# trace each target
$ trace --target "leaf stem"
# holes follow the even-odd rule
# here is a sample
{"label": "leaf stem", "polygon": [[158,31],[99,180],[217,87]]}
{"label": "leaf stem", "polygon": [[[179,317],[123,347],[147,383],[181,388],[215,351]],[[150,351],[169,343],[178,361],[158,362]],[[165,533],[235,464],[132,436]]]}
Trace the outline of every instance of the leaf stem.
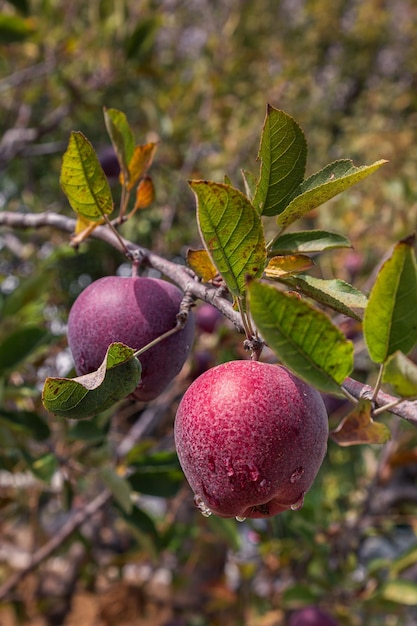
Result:
{"label": "leaf stem", "polygon": [[380,390],[381,385],[384,366],[385,365],[381,364],[378,374],[374,389],[371,400],[374,404],[376,401],[377,397]]}

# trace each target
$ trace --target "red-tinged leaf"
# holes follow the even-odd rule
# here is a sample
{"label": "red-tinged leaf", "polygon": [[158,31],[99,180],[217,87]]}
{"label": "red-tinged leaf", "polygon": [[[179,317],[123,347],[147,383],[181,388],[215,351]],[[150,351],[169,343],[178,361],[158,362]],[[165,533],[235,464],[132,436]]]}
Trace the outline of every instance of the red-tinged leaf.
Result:
{"label": "red-tinged leaf", "polygon": [[355,407],[330,434],[331,438],[340,446],[346,446],[362,444],[385,444],[391,437],[389,429],[383,423],[375,422],[372,418],[372,404],[369,400],[361,399]]}
{"label": "red-tinged leaf", "polygon": [[[157,148],[157,143],[152,142],[142,145],[137,145],[134,150],[132,157],[129,163],[129,175],[128,190],[132,190],[139,180],[144,176],[151,165]],[[121,181],[123,185],[123,173],[121,173]]]}
{"label": "red-tinged leaf", "polygon": [[306,271],[314,266],[314,262],[310,257],[300,254],[298,255],[277,255],[270,260],[265,270],[265,273],[268,278],[282,278],[280,277]]}
{"label": "red-tinged leaf", "polygon": [[154,186],[152,180],[149,176],[144,176],[140,181],[137,187],[136,192],[136,196],[135,203],[133,211],[146,208],[154,201],[155,197],[155,191]]}

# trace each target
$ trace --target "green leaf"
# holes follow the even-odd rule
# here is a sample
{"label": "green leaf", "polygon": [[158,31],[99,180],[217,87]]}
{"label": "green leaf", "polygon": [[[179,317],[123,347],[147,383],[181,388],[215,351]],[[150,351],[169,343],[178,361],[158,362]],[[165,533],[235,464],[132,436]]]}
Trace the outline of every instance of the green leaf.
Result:
{"label": "green leaf", "polygon": [[86,137],[81,132],[75,131],[70,134],[69,144],[63,158],[60,177],[60,184],[69,201],[70,205],[77,214],[91,221],[98,221],[113,211],[113,199],[107,178],[100,164],[93,147]]}
{"label": "green leaf", "polygon": [[401,580],[399,579],[386,582],[383,586],[379,595],[385,600],[408,606],[413,606],[417,605],[417,583],[407,580]]}
{"label": "green leaf", "polygon": [[294,193],[291,200],[282,213],[278,216],[277,221],[282,229],[286,228],[292,223],[303,216],[310,211],[316,208],[355,184],[361,181],[374,172],[387,162],[386,160],[380,160],[369,166],[356,167],[351,160],[346,159],[333,162],[301,183]]}
{"label": "green leaf", "polygon": [[29,357],[31,353],[50,339],[50,332],[43,328],[33,325],[29,325],[21,328],[10,334],[0,345],[0,375],[10,371]]}
{"label": "green leaf", "polygon": [[396,350],[387,360],[384,366],[382,382],[390,384],[396,394],[403,398],[417,398],[417,365],[412,361],[402,352]]}
{"label": "green leaf", "polygon": [[308,231],[302,231],[287,233],[283,234],[276,239],[268,250],[269,253],[277,254],[290,253],[316,253],[335,248],[348,248],[352,247],[349,239],[341,235],[331,232],[320,230],[310,230]]}
{"label": "green leaf", "polygon": [[379,271],[369,297],[369,301],[365,311],[363,328],[365,339],[371,359],[377,363],[382,363],[398,349],[406,354],[413,348],[417,340],[417,267],[414,249],[415,235],[403,240],[396,245],[390,258],[384,262]]}
{"label": "green leaf", "polygon": [[153,519],[144,511],[135,506],[134,506],[129,514],[122,510],[123,518],[139,536],[142,541],[142,535],[144,534],[151,538],[157,545],[159,541],[159,534]]}
{"label": "green leaf", "polygon": [[298,275],[289,277],[285,276],[281,278],[281,281],[293,288],[298,290],[322,304],[338,312],[358,320],[362,319],[364,310],[367,304],[367,299],[365,295],[348,283],[340,279],[333,279],[327,280],[314,277],[307,275],[300,274]]}
{"label": "green leaf", "polygon": [[130,127],[126,116],[122,111],[112,108],[104,108],[104,116],[106,128],[117,156],[123,175],[124,181],[128,184],[130,175],[129,170],[129,165],[133,156],[135,147],[135,141],[133,133]]}
{"label": "green leaf", "polygon": [[108,408],[134,391],[139,382],[141,373],[141,366],[137,358],[133,356],[135,350],[121,343],[112,343],[109,347],[103,362],[97,371],[73,379],[65,378],[47,378],[43,389],[42,400],[46,409],[57,416],[73,419],[81,419],[90,417]]}
{"label": "green leaf", "polygon": [[261,161],[260,175],[253,202],[260,214],[271,216],[281,213],[285,208],[304,177],[307,154],[307,145],[303,131],[291,116],[268,105],[267,112],[262,133],[258,157]]}
{"label": "green leaf", "polygon": [[241,170],[242,175],[244,183],[245,191],[247,197],[252,203],[255,193],[258,180],[256,176],[252,172],[245,170]]}
{"label": "green leaf", "polygon": [[51,453],[48,453],[41,456],[35,460],[32,459],[31,469],[34,475],[39,479],[47,483],[49,483],[54,475],[58,468],[58,463],[57,459],[55,455]]}
{"label": "green leaf", "polygon": [[190,181],[190,185],[197,197],[197,216],[200,233],[206,248],[214,264],[234,296],[242,296],[245,292],[245,282],[246,276],[256,277],[262,275],[266,262],[266,254],[264,234],[261,219],[252,205],[243,193],[229,185],[207,181]]}
{"label": "green leaf", "polygon": [[131,498],[132,491],[128,481],[124,478],[116,473],[115,469],[108,467],[104,467],[99,470],[99,475],[104,484],[109,490],[114,498],[120,506],[127,514],[131,513],[133,506]]}
{"label": "green leaf", "polygon": [[184,476],[180,467],[176,452],[159,452],[134,460],[133,466],[136,470],[129,476],[129,482],[132,488],[137,492],[149,495],[167,498],[175,496],[184,481]]}
{"label": "green leaf", "polygon": [[353,369],[353,346],[323,312],[317,310],[294,294],[282,292],[266,283],[251,281],[248,286],[250,312],[258,329],[267,343],[286,366],[302,379],[326,393],[341,394],[340,385]]}
{"label": "green leaf", "polygon": [[23,18],[19,16],[9,15],[4,13],[0,15],[0,40],[2,44],[7,44],[21,42],[25,40],[35,32],[35,22],[29,18]]}

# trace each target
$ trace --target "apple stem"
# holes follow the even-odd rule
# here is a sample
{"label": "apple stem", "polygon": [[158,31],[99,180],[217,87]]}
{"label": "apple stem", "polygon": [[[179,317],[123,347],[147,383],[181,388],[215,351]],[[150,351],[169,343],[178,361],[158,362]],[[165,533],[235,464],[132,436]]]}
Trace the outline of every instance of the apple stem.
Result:
{"label": "apple stem", "polygon": [[186,290],[181,301],[179,311],[176,317],[176,325],[172,328],[153,340],[149,343],[135,352],[133,356],[138,357],[143,353],[167,338],[183,329],[188,319],[191,308],[193,307],[196,299],[188,290]]}

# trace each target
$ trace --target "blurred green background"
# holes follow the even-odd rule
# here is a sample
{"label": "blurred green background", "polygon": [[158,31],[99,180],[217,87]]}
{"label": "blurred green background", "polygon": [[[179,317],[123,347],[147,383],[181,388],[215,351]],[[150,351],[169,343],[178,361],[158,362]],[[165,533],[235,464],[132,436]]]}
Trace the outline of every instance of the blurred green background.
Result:
{"label": "blurred green background", "polygon": [[[83,287],[100,276],[124,271],[124,258],[100,242],[88,242],[75,253],[64,234],[51,230],[21,231],[0,230],[0,584],[27,563],[31,553],[50,539],[74,508],[85,506],[105,485],[114,489],[115,448],[134,422],[153,412],[157,425],[123,463],[138,461],[134,509],[128,514],[120,501],[104,509],[78,531],[0,604],[0,622],[7,626],[22,623],[44,626],[65,624],[185,626],[227,625],[285,626],[292,611],[309,603],[322,606],[345,626],[411,626],[417,622],[417,432],[410,426],[387,417],[394,438],[382,449],[376,446],[341,448],[330,442],[328,456],[302,511],[286,513],[263,524],[206,518],[193,509],[190,492],[179,471],[172,445],[172,422],[180,395],[202,366],[242,356],[241,338],[224,321],[213,336],[199,331],[193,357],[169,393],[149,408],[127,401],[114,411],[77,425],[50,418],[41,406],[40,393],[45,376],[72,372],[64,330],[69,307]],[[323,277],[340,277],[367,291],[376,266],[397,240],[415,230],[417,211],[417,4],[412,0],[167,0],[155,1],[135,0],[18,0],[0,3],[0,210],[72,214],[58,183],[61,163],[71,130],[83,131],[103,159],[110,142],[104,127],[103,106],[125,111],[138,143],[160,141],[152,171],[157,200],[124,227],[124,235],[166,257],[182,261],[187,247],[199,245],[192,195],[185,181],[193,177],[221,181],[225,175],[242,188],[241,168],[257,172],[256,156],[267,102],[293,116],[304,130],[309,147],[307,175],[338,158],[352,158],[357,166],[388,158],[389,163],[374,176],[306,217],[305,226],[333,230],[350,237],[355,249],[323,255],[318,264]],[[364,354],[360,329],[353,328],[357,357],[357,378],[372,382],[376,376]],[[347,407],[328,399],[331,424],[336,426]]]}

